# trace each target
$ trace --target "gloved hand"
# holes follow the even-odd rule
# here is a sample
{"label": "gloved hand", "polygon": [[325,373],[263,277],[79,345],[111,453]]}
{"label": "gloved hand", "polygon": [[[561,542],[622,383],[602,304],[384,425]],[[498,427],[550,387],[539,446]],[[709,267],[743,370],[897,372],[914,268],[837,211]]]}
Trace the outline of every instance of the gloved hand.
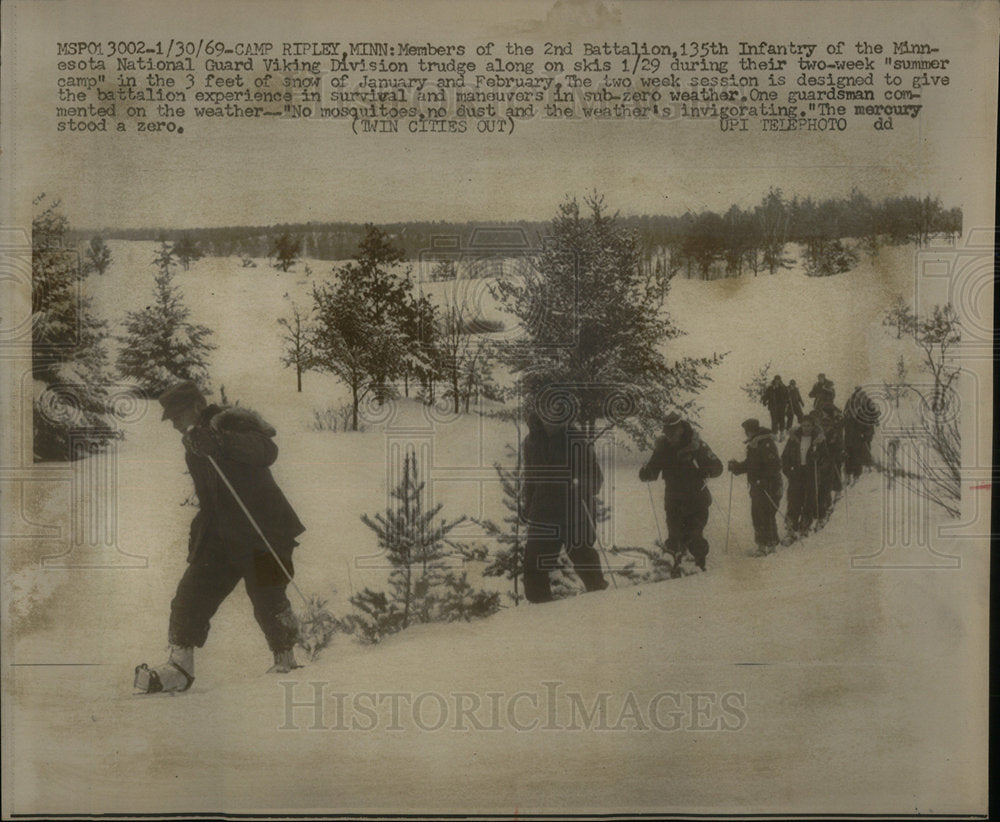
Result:
{"label": "gloved hand", "polygon": [[197,456],[208,456],[217,457],[220,451],[218,443],[209,430],[202,427],[195,427],[190,429],[183,436],[182,441],[186,449]]}
{"label": "gloved hand", "polygon": [[728,471],[735,473],[737,462],[736,460],[730,459],[727,464]]}

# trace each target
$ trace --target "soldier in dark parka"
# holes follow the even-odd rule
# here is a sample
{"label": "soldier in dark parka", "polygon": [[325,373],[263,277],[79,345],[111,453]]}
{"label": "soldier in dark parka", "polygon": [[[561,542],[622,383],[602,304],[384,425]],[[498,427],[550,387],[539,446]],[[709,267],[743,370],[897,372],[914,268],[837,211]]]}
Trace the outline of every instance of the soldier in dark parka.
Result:
{"label": "soldier in dark parka", "polygon": [[758,419],[748,419],[741,424],[746,434],[746,456],[743,461],[729,460],[728,468],[735,475],[747,474],[751,503],[751,514],[758,553],[770,553],[779,542],[776,520],[782,494],[782,464],[775,439],[771,431],[761,427]]}
{"label": "soldier in dark parka", "polygon": [[[168,636],[171,649],[169,662],[149,672],[146,691],[186,690],[193,680],[194,648],[204,646],[214,612],[242,579],[253,607],[255,617],[275,658],[272,671],[285,672],[298,666],[292,653],[297,636],[297,624],[285,591],[289,581],[284,570],[294,574],[291,556],[297,537],[306,530],[274,480],[269,467],[277,458],[278,450],[273,440],[276,430],[254,412],[244,408],[208,405],[199,388],[193,382],[184,382],[167,389],[160,398],[164,420],[169,420],[182,435],[187,467],[193,481],[200,508],[190,526],[188,566],[179,583],[171,607]],[[280,566],[208,458],[215,460],[280,559]],[[136,686],[141,689],[137,670]]]}
{"label": "soldier in dark parka", "polygon": [[763,392],[761,401],[770,413],[772,430],[780,440],[785,430],[785,424],[789,401],[789,391],[780,378],[777,374]]}
{"label": "soldier in dark parka", "polygon": [[832,401],[824,400],[812,415],[824,435],[829,463],[829,470],[820,477],[820,519],[824,521],[834,503],[834,494],[838,499],[843,489],[842,473],[844,460],[844,415]]}
{"label": "soldier in dark parka", "polygon": [[810,391],[809,397],[813,399],[813,408],[814,410],[820,407],[825,403],[834,403],[836,391],[833,382],[827,378],[823,372],[817,375],[817,380]]}
{"label": "soldier in dark parka", "polygon": [[865,391],[857,386],[845,406],[843,423],[844,427],[844,462],[845,482],[852,482],[861,476],[864,468],[872,465],[871,445],[876,427],[880,420],[881,412]]}
{"label": "soldier in dark parka", "polygon": [[788,396],[789,400],[786,412],[786,430],[791,432],[793,421],[801,422],[803,416],[804,404],[801,394],[795,380],[793,379],[788,382]]}
{"label": "soldier in dark parka", "polygon": [[564,547],[577,575],[588,592],[608,588],[594,544],[596,539],[595,523],[597,495],[603,483],[603,476],[593,447],[574,425],[544,421],[536,412],[527,413],[528,434],[521,445],[523,459],[521,516],[527,525],[524,564],[524,587],[526,599],[534,604],[553,600],[549,572],[557,567],[560,550]]}
{"label": "soldier in dark parka", "polygon": [[640,480],[646,482],[654,481],[662,475],[664,482],[664,503],[668,533],[667,550],[680,555],[686,548],[701,569],[705,570],[709,545],[702,533],[707,521],[712,498],[705,480],[721,475],[723,468],[722,463],[692,428],[691,424],[676,413],[670,413],[664,422],[663,433],[655,442],[653,453],[639,473]]}
{"label": "soldier in dark parka", "polygon": [[782,469],[788,481],[787,496],[787,516],[789,527],[794,535],[803,536],[807,533],[815,520],[823,518],[826,513],[823,494],[832,469],[822,428],[817,424],[812,414],[807,414],[800,425],[792,430],[782,453]]}

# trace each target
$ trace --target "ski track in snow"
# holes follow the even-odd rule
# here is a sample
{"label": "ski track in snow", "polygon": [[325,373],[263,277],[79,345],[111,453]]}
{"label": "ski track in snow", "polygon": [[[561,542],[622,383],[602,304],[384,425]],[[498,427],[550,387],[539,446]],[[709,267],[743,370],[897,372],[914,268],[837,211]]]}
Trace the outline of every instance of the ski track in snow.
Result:
{"label": "ski track in snow", "polygon": [[[985,715],[985,660],[974,663],[971,640],[985,616],[987,560],[953,541],[939,551],[961,556],[961,570],[852,569],[851,559],[879,554],[883,538],[883,479],[871,473],[847,491],[824,530],[765,558],[748,558],[752,537],[745,480],[734,481],[729,549],[724,551],[729,474],[712,481],[709,573],[651,585],[619,587],[542,606],[511,607],[484,621],[414,627],[370,649],[341,636],[312,663],[288,675],[265,675],[270,659],[241,585],[217,613],[190,692],[175,696],[132,697],[132,667],[165,658],[168,607],[183,567],[192,508],[179,505],[191,491],[178,438],[153,408],[131,428],[118,453],[117,540],[119,549],[144,559],[145,567],[37,571],[49,586],[33,630],[21,632],[7,658],[12,737],[9,806],[20,812],[299,811],[640,812],[962,812],[985,787],[960,752],[986,732],[970,718]],[[385,507],[386,434],[378,427],[360,435],[310,432],[312,408],[343,402],[343,389],[325,375],[305,374],[305,393],[294,393],[294,372],[280,368],[276,307],[286,291],[308,304],[300,265],[286,275],[265,267],[240,270],[238,261],[206,259],[176,277],[195,320],[215,330],[214,382],[278,426],[276,478],[308,527],[295,554],[296,578],[307,594],[329,595],[334,612],[345,613],[350,590],[380,586],[384,571],[348,566],[375,551],[374,538],[357,517]],[[766,362],[806,393],[819,370],[836,380],[840,405],[855,385],[890,375],[897,351],[879,328],[879,307],[905,286],[911,271],[903,262],[817,281],[796,273],[704,283],[675,280],[667,307],[686,335],[671,350],[676,353],[731,352],[700,399],[702,434],[723,461],[742,455],[740,421],[751,414],[768,421],[737,387]],[[391,693],[546,694],[546,682],[581,694],[589,705],[602,690],[611,694],[610,725],[628,692],[644,707],[656,694],[743,694],[746,725],[738,730],[693,730],[690,708],[676,730],[517,730],[505,720],[499,730],[420,730],[404,710],[403,731],[387,729],[383,714],[374,730],[310,729],[310,709],[296,709],[294,729],[284,729],[286,693],[306,701],[318,681],[328,694]],[[395,424],[433,430],[434,471],[492,465],[514,429],[473,415],[434,421],[414,402],[401,402]],[[636,476],[645,454],[618,450],[604,495],[614,506],[607,544],[651,546],[656,532],[647,492]],[[114,293],[116,311],[141,305],[152,282],[152,244],[112,243],[115,265],[95,286],[98,307]],[[444,479],[433,488],[448,517],[464,513],[502,518],[498,487]],[[773,350],[768,330],[791,326],[799,333],[800,350]],[[335,725],[334,703],[326,700],[324,722]],[[662,528],[662,485],[653,491]],[[329,270],[326,263],[310,262],[316,277]],[[49,515],[66,521],[54,498]]]}

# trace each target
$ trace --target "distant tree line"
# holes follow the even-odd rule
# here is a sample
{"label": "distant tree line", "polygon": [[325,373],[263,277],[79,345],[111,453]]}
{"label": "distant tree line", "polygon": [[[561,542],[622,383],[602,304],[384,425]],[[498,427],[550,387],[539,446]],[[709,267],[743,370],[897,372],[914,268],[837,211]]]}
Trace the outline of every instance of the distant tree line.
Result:
{"label": "distant tree line", "polygon": [[[821,199],[789,197],[773,187],[756,206],[744,209],[734,205],[722,214],[709,210],[677,216],[654,215],[620,217],[620,227],[637,232],[646,272],[703,279],[775,272],[791,264],[784,250],[789,243],[801,244],[806,272],[815,275],[836,273],[853,265],[852,256],[862,252],[874,257],[882,245],[925,244],[935,235],[954,237],[962,232],[962,213],[960,207],[945,208],[937,196],[897,196],[875,201],[855,189],[848,197]],[[103,238],[162,241],[165,234],[183,249],[190,249],[192,261],[201,255],[275,259],[275,264],[286,269],[297,256],[322,260],[350,260],[368,233],[365,225],[346,222],[312,222],[263,226],[238,226],[166,232],[159,228],[102,231]],[[458,239],[442,257],[464,248],[476,254],[482,243],[482,223],[420,221],[382,224],[380,228],[407,261],[434,258],[437,237]],[[496,223],[520,233],[531,250],[540,248],[550,226],[547,222]],[[483,249],[483,253],[502,254],[502,247]]]}
{"label": "distant tree line", "polygon": [[[343,222],[311,223],[285,223],[268,226],[239,226],[168,231],[159,228],[129,229],[108,229],[99,233],[106,239],[145,241],[161,241],[165,236],[178,242],[183,235],[191,238],[205,256],[236,256],[254,258],[269,258],[293,244],[296,256],[321,260],[339,261],[351,259],[367,235],[366,224]],[[379,226],[395,246],[403,251],[405,260],[417,260],[436,244],[437,237],[458,238],[458,248],[467,249],[472,245],[474,232],[481,231],[483,223],[471,222],[428,222],[384,223]],[[500,224],[523,231],[532,247],[537,248],[541,236],[548,224],[544,222],[511,222]]]}
{"label": "distant tree line", "polygon": [[944,209],[938,197],[895,196],[876,202],[855,189],[848,197],[819,200],[795,197],[787,199],[780,189],[772,188],[757,206],[745,210],[734,205],[722,214],[711,211],[689,212],[679,217],[624,217],[621,224],[636,231],[642,244],[644,268],[668,278],[679,273],[689,278],[710,279],[721,276],[772,274],[794,262],[785,252],[789,243],[801,245],[805,273],[816,277],[847,271],[857,262],[859,251],[874,259],[883,245],[926,244],[935,236],[955,237],[962,232],[961,208]]}

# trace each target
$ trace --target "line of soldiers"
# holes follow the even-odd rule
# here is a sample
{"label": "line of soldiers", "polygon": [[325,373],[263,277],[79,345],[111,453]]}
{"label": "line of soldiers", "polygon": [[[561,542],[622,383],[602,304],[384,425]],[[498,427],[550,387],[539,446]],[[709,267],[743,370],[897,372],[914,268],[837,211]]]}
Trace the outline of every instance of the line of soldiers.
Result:
{"label": "line of soldiers", "polygon": [[782,495],[782,473],[787,480],[786,541],[791,541],[808,533],[813,526],[820,529],[828,518],[834,503],[845,487],[855,481],[872,462],[871,444],[880,415],[879,410],[861,387],[856,387],[842,412],[836,405],[834,384],[821,373],[809,395],[814,401],[813,410],[801,416],[798,426],[790,429],[785,446],[779,459],[775,433],[761,426],[757,419],[748,419],[742,424],[747,436],[745,460],[730,460],[728,468],[736,475],[747,474],[751,500],[751,513],[758,553],[769,553],[778,543],[776,520]]}
{"label": "line of soldiers", "polygon": [[[787,480],[786,540],[790,542],[825,524],[837,496],[872,463],[870,447],[879,412],[861,387],[855,389],[843,413],[835,404],[833,384],[821,374],[809,396],[815,401],[813,411],[801,414],[801,401],[785,406],[798,420],[798,425],[790,425],[786,443],[780,453],[775,433],[752,418],[742,424],[746,437],[746,458],[728,462],[732,474],[748,476],[752,520],[758,553],[770,553],[779,543],[777,518]],[[595,550],[597,499],[603,480],[592,446],[573,423],[550,423],[533,412],[528,414],[528,434],[522,446],[524,465],[520,515],[527,525],[524,571],[525,596],[532,603],[552,600],[549,576],[563,548],[588,592],[607,588],[599,555]],[[668,535],[663,549],[676,557],[688,553],[700,569],[705,570],[709,544],[703,533],[713,499],[706,482],[723,474],[723,464],[689,422],[673,411],[666,418],[649,459],[638,472],[641,482],[664,481],[664,506]]]}
{"label": "line of soldiers", "polygon": [[[273,672],[285,673],[299,666],[293,654],[297,626],[285,591],[293,576],[292,551],[305,528],[269,472],[278,455],[274,428],[249,409],[210,405],[196,383],[184,381],[168,388],[159,398],[163,415],[182,436],[186,463],[200,504],[190,530],[188,565],[172,602],[168,628],[170,657],[156,668],[143,663],[135,668],[135,689],[141,693],[186,691],[194,682],[194,651],[205,644],[214,612],[242,580],[253,605],[255,617],[274,656]],[[843,414],[834,404],[833,386],[821,375],[811,394],[816,406],[792,429],[780,459],[774,434],[755,419],[745,420],[746,459],[728,463],[732,473],[748,475],[752,518],[758,547],[771,551],[778,541],[775,517],[782,499],[782,472],[788,479],[788,521],[790,532],[805,533],[816,518],[822,523],[842,485],[843,471],[851,481],[871,462],[870,444],[879,413],[862,389],[856,388]],[[533,604],[552,600],[549,576],[564,548],[587,592],[609,587],[595,545],[597,497],[604,481],[593,446],[571,422],[549,422],[533,411],[527,415],[528,434],[524,441],[520,513],[527,526],[524,566],[525,596]],[[703,534],[712,500],[706,480],[722,475],[723,465],[686,419],[673,412],[667,416],[651,456],[638,473],[642,482],[664,479],[664,504],[668,533],[665,550],[677,557],[688,552],[703,571],[710,546]]]}

